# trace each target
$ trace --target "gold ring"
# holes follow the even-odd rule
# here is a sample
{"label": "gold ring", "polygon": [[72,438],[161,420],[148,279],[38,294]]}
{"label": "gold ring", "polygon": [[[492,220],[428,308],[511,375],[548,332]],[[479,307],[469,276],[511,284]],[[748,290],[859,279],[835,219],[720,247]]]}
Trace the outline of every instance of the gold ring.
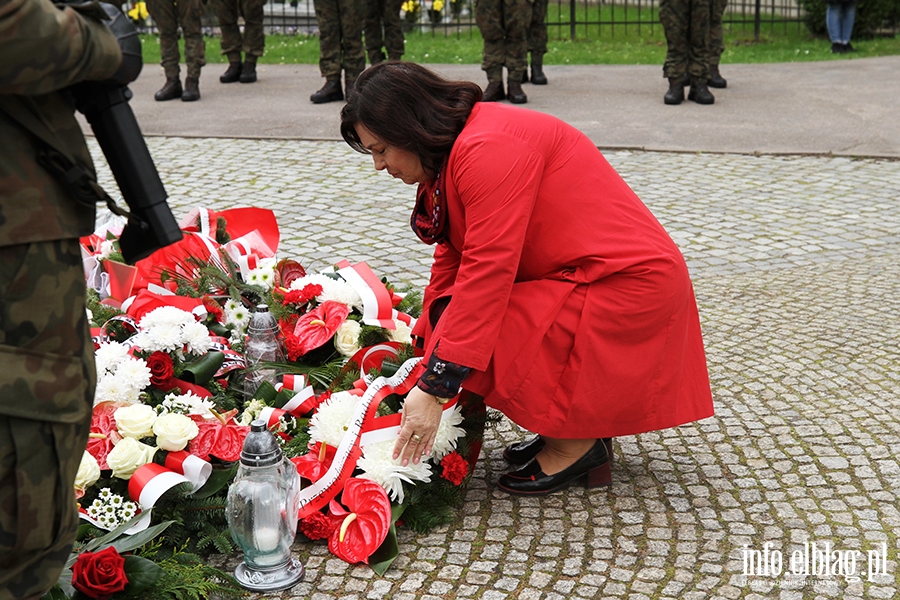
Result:
{"label": "gold ring", "polygon": [[417,443],[421,441],[421,436],[417,434],[413,434],[411,439],[415,442]]}

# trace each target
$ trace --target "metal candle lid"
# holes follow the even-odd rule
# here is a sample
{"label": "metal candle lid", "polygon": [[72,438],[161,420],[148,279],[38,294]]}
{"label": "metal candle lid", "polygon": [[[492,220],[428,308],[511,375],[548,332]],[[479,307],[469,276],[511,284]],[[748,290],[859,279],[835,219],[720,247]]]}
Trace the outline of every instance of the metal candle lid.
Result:
{"label": "metal candle lid", "polygon": [[272,433],[268,430],[266,422],[258,419],[251,423],[251,430],[245,438],[240,457],[241,464],[253,467],[263,467],[279,464],[282,460],[283,454],[280,446]]}

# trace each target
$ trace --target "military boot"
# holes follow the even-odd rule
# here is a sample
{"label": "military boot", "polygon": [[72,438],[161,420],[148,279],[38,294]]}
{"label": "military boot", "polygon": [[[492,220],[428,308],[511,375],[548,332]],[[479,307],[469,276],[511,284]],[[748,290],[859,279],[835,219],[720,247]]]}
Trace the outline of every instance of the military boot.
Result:
{"label": "military boot", "polygon": [[668,105],[677,105],[683,102],[685,97],[684,94],[684,87],[682,78],[674,77],[668,78],[669,84],[669,89],[664,96],[664,103]]}
{"label": "military boot", "polygon": [[708,87],[723,89],[727,87],[727,82],[720,74],[718,65],[711,65],[709,69],[710,75],[708,82]]}
{"label": "military boot", "polygon": [[707,87],[707,82],[705,79],[695,78],[692,82],[690,90],[688,95],[688,99],[700,104],[710,105],[714,103],[715,99],[714,97]]}
{"label": "military boot", "polygon": [[506,99],[503,86],[502,81],[491,81],[484,91],[483,99],[482,100],[486,102],[494,102]]}
{"label": "military boot", "polygon": [[181,97],[183,92],[182,85],[178,77],[167,78],[165,85],[154,95],[156,101],[166,101]]}
{"label": "military boot", "polygon": [[232,83],[237,81],[241,78],[242,66],[240,60],[229,63],[229,66],[225,72],[219,78],[221,83]]}
{"label": "military boot", "polygon": [[507,85],[507,96],[510,102],[514,104],[522,104],[527,103],[527,97],[522,88],[522,85],[519,78],[509,78]]}
{"label": "military boot", "polygon": [[351,73],[346,71],[344,72],[345,90],[345,98],[349,101],[352,94],[355,94],[355,83],[360,74],[361,73]]}
{"label": "military boot", "polygon": [[187,77],[185,81],[184,92],[181,98],[184,102],[196,101],[200,99],[199,82],[199,78],[195,78]]}
{"label": "military boot", "polygon": [[257,81],[256,63],[255,56],[253,60],[246,60],[241,68],[240,81],[242,83],[253,83]]}
{"label": "military boot", "polygon": [[310,99],[313,103],[318,104],[344,100],[344,95],[341,86],[340,79],[336,80],[327,80],[324,86],[318,91],[311,95]]}
{"label": "military boot", "polygon": [[544,85],[548,84],[548,80],[542,70],[542,56],[536,56],[532,55],[531,72],[531,82],[536,85]]}

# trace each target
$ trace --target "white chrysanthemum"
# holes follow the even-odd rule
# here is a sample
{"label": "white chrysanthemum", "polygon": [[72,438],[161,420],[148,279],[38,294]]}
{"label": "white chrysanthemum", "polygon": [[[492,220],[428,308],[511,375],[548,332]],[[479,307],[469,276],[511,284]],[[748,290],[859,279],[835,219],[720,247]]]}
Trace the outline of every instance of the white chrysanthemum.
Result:
{"label": "white chrysanthemum", "polygon": [[124,521],[127,521],[134,517],[137,513],[137,505],[133,502],[129,501],[124,503],[118,512],[118,516]]}
{"label": "white chrysanthemum", "polygon": [[363,454],[356,466],[364,472],[359,477],[372,480],[384,487],[393,502],[401,504],[404,498],[403,482],[413,483],[417,481],[427,483],[431,481],[431,467],[428,461],[421,461],[417,464],[412,462],[403,467],[399,459],[395,461],[392,456],[395,440],[388,440],[367,445],[363,449]]}
{"label": "white chrysanthemum", "polygon": [[321,285],[323,288],[328,282],[333,281],[330,277],[322,274],[308,274],[292,281],[289,287],[290,290],[302,290],[306,285],[313,284]]}
{"label": "white chrysanthemum", "polygon": [[173,306],[161,306],[149,312],[143,316],[139,324],[140,329],[149,329],[161,326],[174,326],[181,327],[196,320],[193,314]]}
{"label": "white chrysanthemum", "polygon": [[212,343],[208,329],[201,323],[195,321],[185,325],[182,330],[183,340],[187,347],[188,352],[195,355],[202,355],[208,352]]}
{"label": "white chrysanthemum", "polygon": [[150,385],[151,376],[151,372],[146,362],[142,359],[130,357],[119,364],[115,372],[115,378],[122,380],[123,384],[127,385],[139,392]]}
{"label": "white chrysanthemum", "polygon": [[356,409],[358,397],[346,392],[337,392],[319,406],[309,423],[309,433],[312,443],[323,442],[331,446],[338,446],[345,435]]}
{"label": "white chrysanthemum", "polygon": [[130,404],[136,403],[142,390],[136,389],[116,375],[107,375],[99,380],[96,388],[94,404],[106,401],[123,402]]}
{"label": "white chrysanthemum", "polygon": [[362,299],[355,289],[346,282],[332,279],[326,277],[326,282],[323,286],[323,293],[316,298],[320,302],[324,302],[328,300],[336,301],[344,304],[362,313],[363,307],[363,303]]}
{"label": "white chrysanthemum", "polygon": [[95,500],[90,507],[87,508],[87,512],[89,516],[93,519],[97,520],[101,515],[101,509],[99,504],[97,500]]}
{"label": "white chrysanthemum", "polygon": [[225,303],[223,307],[223,311],[234,311],[240,307],[244,307],[242,303],[230,297]]}
{"label": "white chrysanthemum", "polygon": [[271,267],[260,266],[248,272],[248,279],[247,283],[262,287],[267,290],[271,289],[274,281],[274,269]]}
{"label": "white chrysanthemum", "polygon": [[464,421],[459,405],[457,404],[443,417],[440,422],[432,450],[432,456],[435,461],[439,461],[445,456],[456,449],[457,445],[457,440],[461,437],[465,436],[465,430],[457,426]]}
{"label": "white chrysanthemum", "polygon": [[99,492],[97,501],[95,499],[95,505],[99,500],[101,508],[108,499],[112,497],[113,494],[109,487],[104,488]]}
{"label": "white chrysanthemum", "polygon": [[95,358],[98,377],[101,377],[108,372],[113,373],[121,362],[128,357],[128,348],[122,344],[117,342],[102,342],[95,352]]}
{"label": "white chrysanthemum", "polygon": [[224,311],[225,319],[225,325],[230,326],[237,330],[245,331],[250,321],[250,313],[244,306],[239,306],[231,310],[227,309]]}
{"label": "white chrysanthemum", "polygon": [[173,413],[178,414],[189,415],[194,414],[203,416],[205,418],[213,418],[214,416],[211,411],[216,405],[212,401],[198,396],[189,391],[184,394],[169,394],[157,408],[159,414]]}
{"label": "white chrysanthemum", "polygon": [[182,327],[179,325],[167,323],[157,325],[140,331],[133,338],[136,345],[143,350],[150,352],[160,351],[169,352],[181,349],[183,345]]}
{"label": "white chrysanthemum", "polygon": [[110,498],[110,502],[111,506],[115,507],[119,507],[123,504],[124,500],[122,496],[121,496],[117,494],[115,495],[114,495]]}

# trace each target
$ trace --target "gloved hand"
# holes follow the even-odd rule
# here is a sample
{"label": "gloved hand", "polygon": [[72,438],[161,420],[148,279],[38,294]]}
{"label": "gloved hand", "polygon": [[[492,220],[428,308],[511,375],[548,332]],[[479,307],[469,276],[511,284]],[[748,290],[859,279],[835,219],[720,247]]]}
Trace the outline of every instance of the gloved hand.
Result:
{"label": "gloved hand", "polygon": [[120,46],[123,57],[122,64],[107,82],[124,86],[136,80],[139,75],[143,65],[141,44],[138,33],[131,20],[117,7],[112,4],[100,2],[100,6],[108,16],[110,20],[105,22],[116,38]]}

